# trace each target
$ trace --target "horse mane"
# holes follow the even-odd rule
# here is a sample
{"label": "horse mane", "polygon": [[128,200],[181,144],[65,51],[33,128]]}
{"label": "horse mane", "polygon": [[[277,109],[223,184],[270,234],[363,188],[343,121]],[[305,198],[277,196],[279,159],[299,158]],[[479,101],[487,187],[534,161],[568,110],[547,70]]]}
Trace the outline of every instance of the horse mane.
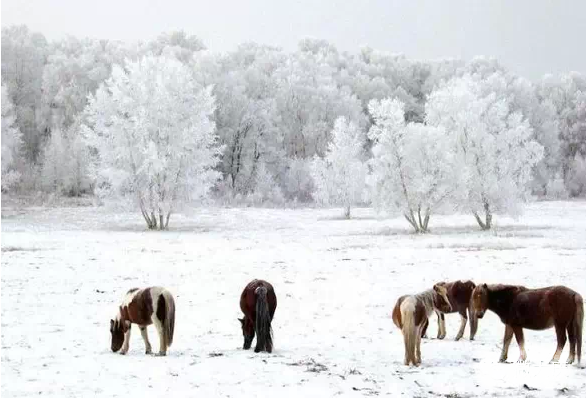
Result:
{"label": "horse mane", "polygon": [[437,292],[433,289],[429,289],[417,294],[414,296],[417,300],[418,301],[423,303],[425,307],[427,315],[428,314],[434,311],[434,301],[437,294]]}
{"label": "horse mane", "polygon": [[526,287],[518,285],[496,284],[492,284],[487,286],[488,291],[493,292],[510,292],[510,293],[526,291],[527,289]]}

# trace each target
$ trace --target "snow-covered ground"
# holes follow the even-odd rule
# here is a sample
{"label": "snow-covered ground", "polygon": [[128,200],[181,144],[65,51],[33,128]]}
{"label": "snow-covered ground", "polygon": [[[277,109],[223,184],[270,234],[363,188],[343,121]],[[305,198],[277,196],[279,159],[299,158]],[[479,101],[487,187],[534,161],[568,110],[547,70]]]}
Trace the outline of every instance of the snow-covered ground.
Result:
{"label": "snow-covered ground", "polygon": [[[440,280],[472,279],[477,282],[522,284],[533,287],[563,283],[586,296],[586,202],[542,202],[529,205],[519,221],[496,217],[496,231],[480,232],[471,216],[431,217],[431,235],[413,236],[403,219],[379,219],[371,209],[354,210],[355,220],[341,220],[341,210],[201,209],[171,218],[172,231],[162,232],[145,231],[141,216],[101,207],[53,208],[17,208],[8,201],[2,206],[1,384],[2,396],[327,396],[339,395],[442,396],[586,396],[586,369],[573,366],[548,364],[556,346],[555,331],[525,332],[529,363],[517,364],[518,346],[512,342],[508,364],[497,364],[504,327],[494,313],[488,313],[480,323],[476,342],[468,341],[468,327],[463,341],[453,342],[460,321],[457,314],[447,316],[448,335],[445,340],[423,340],[421,368],[403,366],[403,339],[389,316],[399,295],[420,292]],[[128,288],[162,284],[176,296],[177,314],[174,344],[165,358],[146,356],[138,328],[133,330],[129,355],[113,354],[109,348],[109,321]],[[275,351],[270,355],[241,350],[239,297],[243,287],[253,278],[265,278],[274,285],[279,301],[274,321]],[[433,317],[428,333],[434,338],[438,323]],[[158,343],[154,328],[148,328],[154,348]],[[565,362],[568,346],[561,357]]]}

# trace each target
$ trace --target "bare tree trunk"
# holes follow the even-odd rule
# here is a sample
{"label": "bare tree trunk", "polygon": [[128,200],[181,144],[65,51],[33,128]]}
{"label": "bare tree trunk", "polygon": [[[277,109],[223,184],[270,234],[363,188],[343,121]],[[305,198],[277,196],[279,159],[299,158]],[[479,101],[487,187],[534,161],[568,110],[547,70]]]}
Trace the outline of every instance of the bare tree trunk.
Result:
{"label": "bare tree trunk", "polygon": [[415,218],[414,214],[412,210],[409,210],[409,216],[408,214],[404,214],[404,215],[407,220],[411,225],[414,229],[416,233],[420,233],[420,229]]}
{"label": "bare tree trunk", "polygon": [[490,210],[489,204],[486,201],[484,205],[485,213],[485,220],[486,230],[487,230],[491,229],[492,225],[492,214]]}
{"label": "bare tree trunk", "polygon": [[168,229],[169,221],[171,213],[171,211],[169,211],[166,217],[165,228],[166,229]]}
{"label": "bare tree trunk", "polygon": [[351,209],[350,205],[347,205],[344,210],[344,214],[346,219],[349,219],[350,217],[350,207]]}
{"label": "bare tree trunk", "polygon": [[164,216],[162,212],[162,210],[159,214],[159,228],[160,230],[164,230],[165,229],[164,220]]}
{"label": "bare tree trunk", "polygon": [[427,233],[430,214],[430,212],[429,207],[426,211],[423,218],[422,219],[421,212],[421,208],[419,208],[418,211],[418,221],[419,232],[422,233]]}
{"label": "bare tree trunk", "polygon": [[156,228],[156,223],[153,223],[153,221],[151,217],[149,215],[145,207],[141,196],[140,205],[141,212],[147,224],[148,229],[152,229]]}
{"label": "bare tree trunk", "polygon": [[483,221],[480,217],[480,216],[477,212],[473,212],[473,214],[482,230],[490,230],[492,226],[492,216],[488,203],[484,203],[485,216],[485,220]]}

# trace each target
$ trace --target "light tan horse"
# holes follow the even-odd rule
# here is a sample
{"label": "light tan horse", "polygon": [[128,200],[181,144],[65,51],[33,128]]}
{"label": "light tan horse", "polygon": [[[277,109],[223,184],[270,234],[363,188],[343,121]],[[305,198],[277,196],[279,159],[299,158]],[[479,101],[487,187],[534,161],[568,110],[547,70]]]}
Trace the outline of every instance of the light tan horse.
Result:
{"label": "light tan horse", "polygon": [[420,348],[421,344],[422,329],[426,324],[430,315],[435,311],[446,312],[451,312],[451,306],[447,294],[447,289],[442,284],[435,284],[433,288],[415,295],[405,295],[400,297],[397,301],[392,314],[393,322],[403,333],[405,348],[405,352],[404,365],[412,364],[418,366],[421,362],[421,352]]}

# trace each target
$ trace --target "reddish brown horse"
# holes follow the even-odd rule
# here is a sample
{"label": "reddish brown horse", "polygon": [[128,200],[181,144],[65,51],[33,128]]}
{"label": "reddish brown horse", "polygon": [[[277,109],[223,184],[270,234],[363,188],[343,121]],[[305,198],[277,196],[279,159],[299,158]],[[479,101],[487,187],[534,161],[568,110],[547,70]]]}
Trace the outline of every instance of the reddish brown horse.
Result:
{"label": "reddish brown horse", "polygon": [[570,352],[567,362],[569,364],[573,363],[577,353],[577,361],[580,365],[581,357],[582,333],[584,312],[583,305],[583,300],[580,294],[564,286],[554,286],[537,289],[529,289],[522,286],[481,284],[474,289],[472,298],[474,309],[478,317],[482,318],[486,310],[490,310],[497,314],[505,325],[504,342],[499,362],[503,362],[507,359],[509,346],[514,333],[520,349],[520,355],[519,362],[524,362],[527,357],[524,344],[523,328],[534,330],[543,330],[555,327],[557,339],[557,348],[551,362],[556,363],[558,362],[566,341],[566,332],[570,342]]}
{"label": "reddish brown horse", "polygon": [[399,297],[393,310],[392,317],[394,323],[402,332],[404,340],[405,351],[404,364],[407,365],[411,364],[418,366],[421,362],[421,351],[420,349],[422,332],[421,329],[433,311],[450,311],[451,309],[447,295],[447,291],[445,287],[437,284],[430,289],[415,295],[406,295]]}
{"label": "reddish brown horse", "polygon": [[245,316],[240,321],[244,338],[244,342],[243,349],[249,349],[256,334],[257,341],[255,349],[255,352],[266,351],[271,354],[273,348],[271,323],[277,306],[277,299],[272,285],[266,281],[254,279],[244,289],[241,295],[240,302],[240,307]]}
{"label": "reddish brown horse", "polygon": [[[453,282],[440,282],[439,285],[443,285],[447,290],[447,294],[452,310],[444,313],[452,313],[459,312],[461,320],[460,328],[455,338],[456,341],[460,340],[463,336],[468,319],[470,316],[470,340],[474,340],[474,337],[477,331],[478,321],[474,313],[472,306],[472,292],[476,286],[472,281],[457,281]],[[438,319],[438,332],[437,339],[443,339],[446,335],[445,316],[443,312],[436,311]],[[426,331],[429,323],[427,319],[422,332],[422,337],[425,337]]]}

